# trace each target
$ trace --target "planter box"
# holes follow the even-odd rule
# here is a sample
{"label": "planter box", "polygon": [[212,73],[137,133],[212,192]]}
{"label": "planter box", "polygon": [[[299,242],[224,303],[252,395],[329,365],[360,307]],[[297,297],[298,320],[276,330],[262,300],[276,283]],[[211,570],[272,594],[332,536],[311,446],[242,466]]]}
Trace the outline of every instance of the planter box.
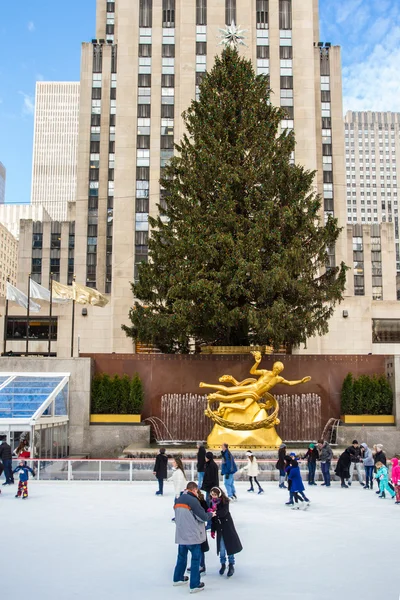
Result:
{"label": "planter box", "polygon": [[128,424],[137,423],[141,423],[141,415],[133,414],[90,414],[90,423],[94,423],[98,424],[105,423],[120,423],[118,424],[124,423]]}
{"label": "planter box", "polygon": [[343,415],[339,418],[341,418],[342,422],[346,424],[362,424],[391,425],[395,425],[395,419],[394,415]]}

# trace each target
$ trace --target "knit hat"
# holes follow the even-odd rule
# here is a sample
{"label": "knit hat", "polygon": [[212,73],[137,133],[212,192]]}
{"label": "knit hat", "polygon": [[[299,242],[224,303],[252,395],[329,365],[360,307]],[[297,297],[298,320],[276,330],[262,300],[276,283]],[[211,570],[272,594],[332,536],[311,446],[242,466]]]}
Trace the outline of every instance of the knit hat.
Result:
{"label": "knit hat", "polygon": [[381,444],[377,444],[376,447],[378,451],[382,451],[383,447],[383,445]]}
{"label": "knit hat", "polygon": [[280,448],[286,448],[286,444],[282,443],[279,447]]}
{"label": "knit hat", "polygon": [[246,451],[246,455],[249,456],[253,456],[253,453],[249,450],[250,451]]}
{"label": "knit hat", "polygon": [[292,452],[288,455],[291,456],[296,457],[296,453]]}
{"label": "knit hat", "polygon": [[206,455],[206,458],[210,459],[208,460],[214,459],[214,456],[212,452],[211,451],[207,451],[205,457]]}
{"label": "knit hat", "polygon": [[316,444],[313,443],[309,444],[309,448],[312,449],[316,448],[315,447],[315,445]]}

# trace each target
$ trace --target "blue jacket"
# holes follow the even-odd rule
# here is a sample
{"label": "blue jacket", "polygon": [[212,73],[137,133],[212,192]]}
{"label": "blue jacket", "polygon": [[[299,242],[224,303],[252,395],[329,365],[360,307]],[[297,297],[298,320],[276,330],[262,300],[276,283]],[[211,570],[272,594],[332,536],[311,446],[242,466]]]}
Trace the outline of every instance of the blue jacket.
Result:
{"label": "blue jacket", "polygon": [[291,493],[304,491],[305,489],[302,479],[300,471],[300,468],[297,466],[292,466],[289,472],[288,477],[288,478],[291,482],[290,491]]}
{"label": "blue jacket", "polygon": [[34,472],[30,467],[26,466],[18,466],[13,472],[14,474],[18,472],[19,472],[19,479],[21,482],[25,482],[29,480],[29,472],[31,472],[32,476],[36,476]]}
{"label": "blue jacket", "polygon": [[222,475],[228,475],[233,474],[237,472],[237,467],[236,465],[233,457],[229,450],[228,449],[221,452],[222,459],[221,474]]}
{"label": "blue jacket", "polygon": [[383,465],[377,472],[375,475],[375,478],[379,481],[383,483],[388,483],[388,469],[387,467]]}

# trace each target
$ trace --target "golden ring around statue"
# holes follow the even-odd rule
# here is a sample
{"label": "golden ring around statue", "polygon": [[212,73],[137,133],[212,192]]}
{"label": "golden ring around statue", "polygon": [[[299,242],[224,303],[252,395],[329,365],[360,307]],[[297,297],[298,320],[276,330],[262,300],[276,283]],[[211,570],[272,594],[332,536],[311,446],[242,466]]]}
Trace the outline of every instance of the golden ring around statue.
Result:
{"label": "golden ring around statue", "polygon": [[271,407],[271,403],[274,408],[273,412],[264,420],[252,423],[242,423],[232,422],[224,419],[219,416],[209,408],[206,409],[205,414],[220,426],[233,430],[254,430],[264,428],[270,428],[275,425],[279,425],[280,421],[278,418],[279,409],[279,405],[274,396],[267,392],[262,399],[268,401],[268,404],[264,403],[259,403],[260,409],[264,408],[266,409]]}

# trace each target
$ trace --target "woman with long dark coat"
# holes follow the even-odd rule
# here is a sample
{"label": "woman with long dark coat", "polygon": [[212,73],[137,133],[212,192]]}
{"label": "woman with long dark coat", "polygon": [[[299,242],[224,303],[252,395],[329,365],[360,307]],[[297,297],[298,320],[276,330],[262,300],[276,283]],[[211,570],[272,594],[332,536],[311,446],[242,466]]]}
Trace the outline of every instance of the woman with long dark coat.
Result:
{"label": "woman with long dark coat", "polygon": [[283,442],[279,447],[278,454],[278,460],[275,468],[279,470],[279,488],[286,488],[285,483],[285,479],[286,475],[285,470],[288,464],[288,457],[286,453],[286,446]]}
{"label": "woman with long dark coat", "polygon": [[208,502],[210,492],[213,487],[219,487],[219,476],[218,467],[214,460],[214,456],[212,452],[208,451],[205,456],[205,470],[202,485],[200,489],[206,492],[206,499]]}
{"label": "woman with long dark coat", "polygon": [[347,448],[339,457],[335,471],[336,475],[340,477],[341,481],[341,488],[346,488],[350,487],[345,483],[350,477],[350,473],[351,457],[350,453]]}
{"label": "woman with long dark coat", "polygon": [[232,517],[229,510],[229,499],[219,487],[213,487],[210,492],[211,500],[211,510],[216,512],[216,516],[212,520],[212,525],[211,534],[212,538],[217,538],[217,553],[220,558],[221,567],[219,571],[220,576],[224,574],[226,567],[226,557],[228,554],[228,562],[229,564],[227,576],[230,577],[234,574],[235,554],[239,553],[242,549],[242,545],[234,525]]}

